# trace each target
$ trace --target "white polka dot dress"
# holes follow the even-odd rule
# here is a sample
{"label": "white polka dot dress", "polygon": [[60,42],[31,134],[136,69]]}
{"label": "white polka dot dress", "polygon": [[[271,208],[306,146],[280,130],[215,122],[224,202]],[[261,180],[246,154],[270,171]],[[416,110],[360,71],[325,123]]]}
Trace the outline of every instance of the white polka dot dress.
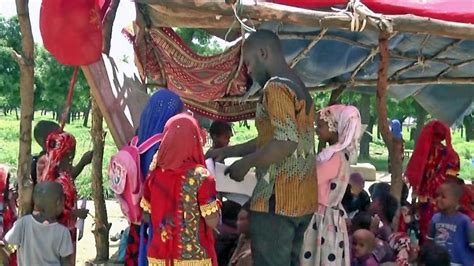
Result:
{"label": "white polka dot dress", "polygon": [[341,203],[349,181],[350,167],[348,159],[341,151],[332,156],[342,156],[341,164],[334,166],[340,168],[335,177],[330,179],[329,190],[328,207],[320,205],[319,211],[315,213],[305,234],[301,257],[301,266],[350,266],[350,256],[349,241],[345,219],[348,218]]}

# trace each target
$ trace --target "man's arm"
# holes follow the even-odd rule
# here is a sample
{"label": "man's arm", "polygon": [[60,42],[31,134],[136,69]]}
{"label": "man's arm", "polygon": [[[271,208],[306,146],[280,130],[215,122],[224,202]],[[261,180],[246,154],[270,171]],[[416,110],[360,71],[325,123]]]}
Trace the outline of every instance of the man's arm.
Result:
{"label": "man's arm", "polygon": [[267,167],[273,164],[282,162],[286,158],[293,154],[297,147],[297,143],[292,141],[284,141],[272,139],[268,144],[243,158],[247,160],[251,167]]}
{"label": "man's arm", "polygon": [[221,161],[226,158],[237,157],[242,157],[252,153],[256,151],[256,139],[253,139],[245,143],[227,147],[211,150],[206,153],[206,158],[211,158],[215,160],[213,161]]}
{"label": "man's arm", "polygon": [[73,167],[72,174],[72,178],[75,180],[78,175],[82,172],[85,166],[91,163],[93,152],[91,151],[87,151],[89,152],[84,153],[82,157],[76,166]]}

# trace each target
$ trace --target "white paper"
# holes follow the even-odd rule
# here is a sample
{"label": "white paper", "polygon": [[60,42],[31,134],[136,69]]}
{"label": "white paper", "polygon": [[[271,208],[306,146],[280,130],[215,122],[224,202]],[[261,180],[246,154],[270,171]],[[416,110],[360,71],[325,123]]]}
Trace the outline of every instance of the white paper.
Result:
{"label": "white paper", "polygon": [[232,180],[229,176],[224,174],[225,171],[228,166],[224,164],[220,163],[214,163],[212,159],[207,159],[206,164],[207,168],[210,172],[215,178],[216,182],[216,188],[218,192],[230,193],[234,193],[244,195],[250,197],[252,194],[257,182],[255,174],[253,171],[249,171],[245,176],[243,181],[239,182]]}

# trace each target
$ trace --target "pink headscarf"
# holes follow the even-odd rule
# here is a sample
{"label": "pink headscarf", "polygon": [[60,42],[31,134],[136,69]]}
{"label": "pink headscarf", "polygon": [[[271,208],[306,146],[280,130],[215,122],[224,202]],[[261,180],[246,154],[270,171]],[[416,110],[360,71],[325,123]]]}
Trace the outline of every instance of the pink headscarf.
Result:
{"label": "pink headscarf", "polygon": [[335,153],[341,151],[346,151],[349,155],[349,160],[352,164],[357,162],[359,141],[362,135],[362,130],[360,114],[356,107],[348,105],[333,105],[324,108],[319,111],[321,119],[328,123],[329,129],[330,131],[338,133],[338,142],[322,150],[317,156],[317,161],[322,162],[329,160],[333,155]]}

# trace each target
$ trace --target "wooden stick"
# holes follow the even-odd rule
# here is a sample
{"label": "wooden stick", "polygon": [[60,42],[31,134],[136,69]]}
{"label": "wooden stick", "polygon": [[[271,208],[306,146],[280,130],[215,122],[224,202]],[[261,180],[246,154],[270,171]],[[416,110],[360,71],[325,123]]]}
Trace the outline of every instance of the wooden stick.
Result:
{"label": "wooden stick", "polygon": [[[389,78],[392,79],[397,79],[404,73],[417,67],[418,67],[418,61],[415,61],[409,65],[398,70]],[[430,60],[436,58],[441,54],[456,46],[461,42],[464,40],[457,40],[451,43],[452,44],[447,45],[432,56],[428,58],[423,58],[423,62],[427,60]],[[422,46],[421,49],[423,48]]]}
{"label": "wooden stick", "polygon": [[[141,3],[152,4],[153,8],[160,17],[156,17],[161,24],[155,26],[210,28],[229,28],[232,24],[233,18],[232,9],[222,1],[208,0],[193,1],[183,0],[174,1],[164,0],[136,0]],[[338,12],[334,12],[310,10],[272,3],[263,3],[253,4],[241,3],[241,16],[246,17],[259,22],[268,21],[272,21],[292,24],[298,26],[303,26],[325,28],[333,28],[350,29],[351,18],[344,14]],[[384,15],[383,18],[391,23],[393,31],[402,32],[410,32],[420,34],[430,34],[438,36],[444,36],[459,39],[474,39],[474,24],[451,22],[442,20],[412,15]],[[367,28],[374,30],[379,30],[378,26],[373,23],[368,23]]]}
{"label": "wooden stick", "polygon": [[370,53],[368,55],[356,68],[353,72],[351,76],[350,80],[354,80],[354,79],[361,69],[379,52],[379,47],[372,49]]}
{"label": "wooden stick", "polygon": [[446,74],[455,69],[471,63],[474,62],[474,59],[471,59],[464,61],[454,64],[451,65],[438,74],[438,77],[442,77]]}
{"label": "wooden stick", "polygon": [[304,58],[309,51],[320,41],[327,31],[327,29],[323,29],[308,45],[293,59],[290,65],[290,68],[294,68],[299,61]]}

